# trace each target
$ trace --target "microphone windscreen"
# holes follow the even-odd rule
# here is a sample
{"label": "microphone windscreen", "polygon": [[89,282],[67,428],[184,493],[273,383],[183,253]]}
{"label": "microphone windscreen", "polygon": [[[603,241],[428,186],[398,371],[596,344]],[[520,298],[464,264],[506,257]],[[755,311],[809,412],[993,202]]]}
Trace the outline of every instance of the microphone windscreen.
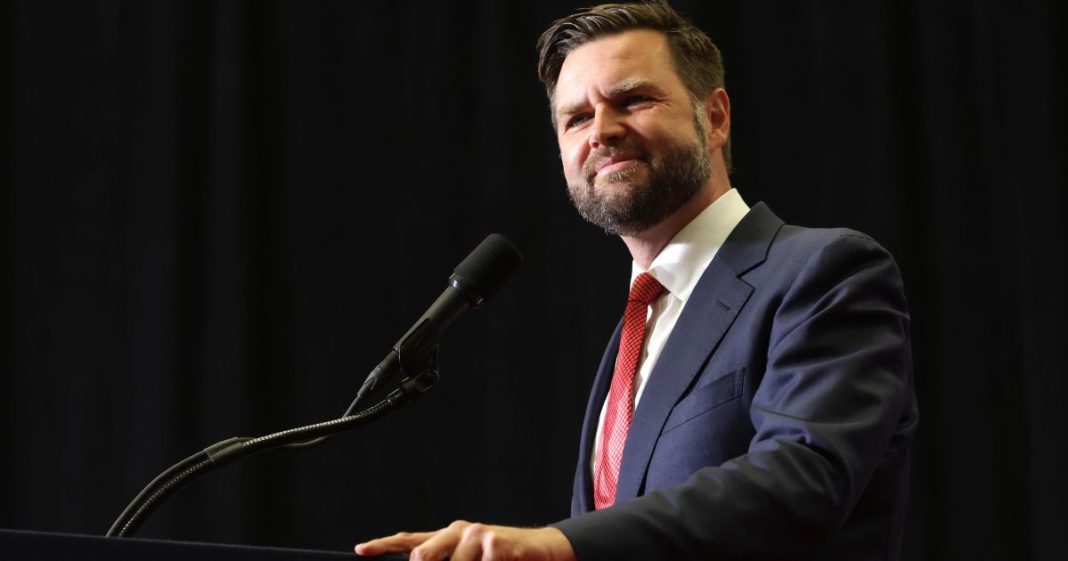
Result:
{"label": "microphone windscreen", "polygon": [[489,297],[516,271],[523,261],[522,255],[513,243],[500,234],[493,233],[488,236],[455,268],[453,278],[458,277],[480,300]]}

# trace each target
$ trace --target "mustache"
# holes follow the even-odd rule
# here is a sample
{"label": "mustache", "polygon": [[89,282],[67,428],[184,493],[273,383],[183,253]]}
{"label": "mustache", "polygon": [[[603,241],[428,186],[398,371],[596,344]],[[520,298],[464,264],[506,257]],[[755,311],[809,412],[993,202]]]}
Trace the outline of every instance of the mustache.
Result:
{"label": "mustache", "polygon": [[605,146],[597,149],[590,153],[583,166],[583,173],[588,182],[592,182],[603,162],[617,156],[624,155],[649,163],[651,160],[651,155],[649,151],[642,146],[636,143],[630,143],[626,145],[610,146]]}

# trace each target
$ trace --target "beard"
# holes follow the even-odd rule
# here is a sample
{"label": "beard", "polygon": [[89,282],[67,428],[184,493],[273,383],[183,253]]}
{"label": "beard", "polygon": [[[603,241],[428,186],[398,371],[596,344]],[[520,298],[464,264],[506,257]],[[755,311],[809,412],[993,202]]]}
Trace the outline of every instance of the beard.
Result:
{"label": "beard", "polygon": [[[711,175],[711,163],[702,123],[696,118],[697,140],[690,144],[670,146],[659,154],[654,154],[634,141],[600,149],[590,155],[584,165],[581,182],[568,185],[569,196],[576,209],[585,220],[602,228],[607,234],[629,236],[640,233],[658,224],[688,202],[707,182]],[[600,189],[595,185],[597,163],[619,152],[632,155],[640,162],[628,168],[602,176]],[[640,177],[644,171],[647,177],[643,182]]]}

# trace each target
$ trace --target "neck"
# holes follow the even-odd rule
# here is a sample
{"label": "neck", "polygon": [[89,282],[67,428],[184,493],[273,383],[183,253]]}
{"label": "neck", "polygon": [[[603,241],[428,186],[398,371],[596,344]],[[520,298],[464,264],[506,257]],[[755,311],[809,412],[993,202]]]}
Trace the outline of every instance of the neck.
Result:
{"label": "neck", "polygon": [[717,199],[730,189],[730,185],[725,183],[718,187],[711,185],[695,194],[690,200],[663,221],[646,230],[632,236],[622,236],[622,240],[626,245],[635,263],[643,269],[648,269],[655,258],[679,231],[688,224]]}

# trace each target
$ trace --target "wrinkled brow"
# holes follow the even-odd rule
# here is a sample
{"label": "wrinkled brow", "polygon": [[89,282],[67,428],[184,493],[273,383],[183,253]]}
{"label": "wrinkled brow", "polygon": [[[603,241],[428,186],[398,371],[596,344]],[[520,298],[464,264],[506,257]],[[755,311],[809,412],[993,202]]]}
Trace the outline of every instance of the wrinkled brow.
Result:
{"label": "wrinkled brow", "polygon": [[[652,87],[653,83],[644,79],[635,78],[621,81],[609,87],[606,91],[606,96],[610,99],[614,99],[625,96],[630,93],[636,90],[648,87]],[[581,112],[588,104],[584,99],[580,101],[567,103],[558,107],[556,111],[557,117]]]}

